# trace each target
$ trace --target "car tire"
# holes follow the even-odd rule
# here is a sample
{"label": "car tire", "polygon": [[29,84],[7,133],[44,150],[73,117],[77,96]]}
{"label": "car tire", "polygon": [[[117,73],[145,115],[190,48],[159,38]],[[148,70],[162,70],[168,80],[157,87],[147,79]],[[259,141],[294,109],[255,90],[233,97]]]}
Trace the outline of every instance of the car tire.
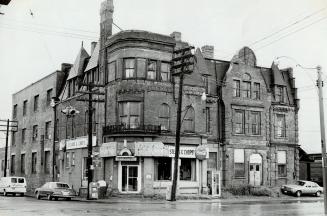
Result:
{"label": "car tire", "polygon": [[4,189],[3,194],[5,196],[7,196],[8,195],[6,191]]}
{"label": "car tire", "polygon": [[21,197],[25,197],[23,196],[26,194],[22,193],[20,195]]}
{"label": "car tire", "polygon": [[38,199],[39,200],[41,198],[39,192],[36,192],[35,196],[37,200]]}
{"label": "car tire", "polygon": [[321,195],[321,191],[317,191],[315,195],[318,197],[322,196]]}
{"label": "car tire", "polygon": [[71,198],[66,198],[67,201],[71,201]]}
{"label": "car tire", "polygon": [[14,193],[11,195],[16,196],[16,193]]}
{"label": "car tire", "polygon": [[300,191],[296,191],[295,195],[298,197],[300,197],[302,194],[302,192]]}
{"label": "car tire", "polygon": [[50,202],[52,199],[52,198],[51,194],[49,194],[48,193],[47,198]]}
{"label": "car tire", "polygon": [[58,198],[56,197],[53,199],[56,201],[58,201]]}

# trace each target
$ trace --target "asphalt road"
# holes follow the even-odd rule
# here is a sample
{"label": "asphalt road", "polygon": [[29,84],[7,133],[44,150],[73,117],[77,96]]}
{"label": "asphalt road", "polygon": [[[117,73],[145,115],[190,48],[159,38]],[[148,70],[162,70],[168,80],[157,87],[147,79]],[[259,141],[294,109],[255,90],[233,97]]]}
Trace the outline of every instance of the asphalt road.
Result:
{"label": "asphalt road", "polygon": [[201,201],[174,202],[174,203],[163,201],[137,201],[130,202],[125,200],[104,203],[100,203],[76,201],[57,201],[39,200],[29,197],[6,197],[0,196],[0,216],[32,216],[45,215],[64,216],[68,215],[77,216],[85,215],[94,216],[102,216],[106,215],[115,216],[131,215],[136,216],[171,216],[175,215],[182,216],[222,215],[231,216],[247,216],[258,215],[273,216],[285,215],[308,216],[323,215],[323,201],[314,199],[306,200],[294,200],[288,201],[284,200],[266,201],[218,201],[213,202],[209,201],[205,202]]}

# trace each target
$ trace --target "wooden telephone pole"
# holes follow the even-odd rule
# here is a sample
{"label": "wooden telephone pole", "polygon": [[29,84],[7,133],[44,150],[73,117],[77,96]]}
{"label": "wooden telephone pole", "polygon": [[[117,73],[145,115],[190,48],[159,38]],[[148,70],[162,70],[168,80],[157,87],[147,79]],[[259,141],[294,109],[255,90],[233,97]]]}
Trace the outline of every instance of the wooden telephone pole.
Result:
{"label": "wooden telephone pole", "polygon": [[85,86],[87,86],[87,91],[78,91],[77,93],[85,94],[89,96],[86,100],[86,98],[77,99],[77,101],[89,102],[88,103],[88,147],[87,168],[87,176],[88,180],[87,193],[87,199],[90,199],[90,184],[93,180],[92,170],[94,169],[93,165],[92,164],[92,157],[93,141],[92,130],[93,126],[92,122],[93,106],[93,102],[105,102],[105,100],[101,100],[93,99],[93,95],[104,95],[106,94],[98,91],[93,91],[94,86],[95,87],[99,88],[103,88],[106,86],[97,84],[89,83],[83,83],[80,85]]}

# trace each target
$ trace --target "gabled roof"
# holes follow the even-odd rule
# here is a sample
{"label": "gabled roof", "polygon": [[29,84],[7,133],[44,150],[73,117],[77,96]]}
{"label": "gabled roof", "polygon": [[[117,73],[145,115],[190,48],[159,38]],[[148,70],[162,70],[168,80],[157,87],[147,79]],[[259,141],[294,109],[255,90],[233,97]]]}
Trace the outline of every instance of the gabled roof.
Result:
{"label": "gabled roof", "polygon": [[82,46],[76,58],[72,68],[70,69],[68,78],[66,79],[69,80],[78,76],[82,74],[83,74],[84,70],[85,61],[89,56],[87,52],[86,51],[83,46]]}
{"label": "gabled roof", "polygon": [[277,64],[274,63],[276,62],[273,62],[271,67],[273,75],[273,84],[276,85],[280,85],[285,86],[285,82],[283,78],[282,74],[277,65]]}
{"label": "gabled roof", "polygon": [[95,46],[93,53],[92,51],[91,57],[89,61],[85,70],[86,71],[88,71],[98,66],[99,61],[99,57],[100,43],[97,43],[96,48]]}

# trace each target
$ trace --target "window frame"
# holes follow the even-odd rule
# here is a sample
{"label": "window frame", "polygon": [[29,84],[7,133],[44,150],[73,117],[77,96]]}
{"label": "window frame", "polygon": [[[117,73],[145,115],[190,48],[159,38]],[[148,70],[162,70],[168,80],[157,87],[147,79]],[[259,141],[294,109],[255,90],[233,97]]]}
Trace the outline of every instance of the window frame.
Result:
{"label": "window frame", "polygon": [[37,174],[37,152],[32,152],[31,161],[32,159],[31,174]]}
{"label": "window frame", "polygon": [[[160,122],[161,128],[161,130],[168,131],[170,130],[170,115],[171,117],[170,106],[166,103],[162,103],[160,107],[159,113],[159,117],[158,117]],[[167,122],[167,125],[161,123],[166,122]],[[165,111],[166,107],[168,113],[165,113],[166,109]],[[163,126],[168,126],[164,128],[163,127]],[[163,115],[166,114],[168,115]]]}
{"label": "window frame", "polygon": [[[146,79],[149,80],[153,80],[151,81],[157,80],[157,73],[158,61],[156,60],[151,59],[147,59],[146,68]],[[154,63],[154,68],[150,70],[149,67],[151,63]],[[154,78],[149,77],[149,73],[153,73],[154,74]]]}
{"label": "window frame", "polygon": [[[44,173],[46,174],[50,174],[51,165],[50,164],[50,160],[51,156],[50,151],[44,151]],[[47,160],[47,158],[49,160],[49,164]],[[48,158],[47,156],[48,153]]]}
{"label": "window frame", "polygon": [[[160,64],[160,80],[164,82],[170,82],[171,80],[171,64],[168,62],[162,61]],[[162,67],[164,64],[168,66],[168,71],[163,71],[163,67]],[[167,80],[165,80],[162,78],[162,74],[167,74]]]}
{"label": "window frame", "polygon": [[[142,123],[141,115],[142,111],[142,103],[137,101],[122,101],[118,103],[119,109],[119,120],[120,124],[124,124],[129,127],[132,128],[138,128]],[[139,110],[138,114],[132,114],[131,104],[135,104],[139,106],[138,108]],[[131,123],[131,119],[133,118],[137,119],[137,116],[139,121],[136,125],[136,123]],[[127,120],[126,122],[122,121],[125,117]],[[127,112],[128,113],[124,113],[126,108]]]}
{"label": "window frame", "polygon": [[239,80],[234,79],[233,82],[233,97],[239,97],[237,98],[241,97],[241,81]]}
{"label": "window frame", "polygon": [[[250,128],[251,133],[249,134],[256,136],[260,136],[261,134],[261,112],[257,111],[250,111],[251,125],[251,130]],[[257,132],[254,132],[253,127],[257,127]],[[257,117],[259,118],[256,118]]]}
{"label": "window frame", "polygon": [[[276,113],[275,118],[276,119],[275,126],[275,137],[278,138],[283,139],[287,137],[286,122],[286,114],[278,113]],[[281,123],[279,123],[279,119],[282,119]],[[279,125],[280,124],[282,125]]]}
{"label": "window frame", "polygon": [[45,134],[44,138],[47,140],[51,138],[51,133],[50,135],[51,129],[50,131],[52,122],[51,121],[47,121],[46,123],[45,121],[45,132],[44,136]]}
{"label": "window frame", "polygon": [[[172,179],[173,174],[172,171],[172,158],[170,157],[156,157],[154,163],[154,181],[171,181]],[[160,164],[159,161],[159,160],[162,160]],[[163,176],[163,178],[158,178],[161,177],[159,176]],[[165,165],[167,161],[168,165]],[[167,168],[167,170],[166,170],[162,168]],[[164,173],[161,175],[160,174],[162,172]],[[167,178],[165,177],[170,176]],[[165,172],[166,171],[168,172]],[[168,173],[170,174],[167,174]]]}
{"label": "window frame", "polygon": [[251,81],[243,81],[243,98],[246,98],[251,99]]}
{"label": "window frame", "polygon": [[261,87],[260,83],[256,82],[255,81],[253,85],[254,87],[253,93],[254,98],[252,99],[256,100],[260,100],[261,98]]}
{"label": "window frame", "polygon": [[17,118],[18,110],[18,104],[15,104],[13,107],[13,118],[16,119]]}
{"label": "window frame", "polygon": [[23,114],[21,115],[26,116],[27,112],[27,106],[28,100],[24,100],[23,103]]}
{"label": "window frame", "polygon": [[[245,178],[245,150],[243,149],[234,149],[234,159],[233,163],[234,169],[234,178]],[[242,158],[236,158],[237,152],[238,150],[241,156],[241,154],[243,154]],[[243,169],[238,169],[238,168],[242,168]]]}
{"label": "window frame", "polygon": [[[112,61],[107,64],[108,69],[107,67],[107,70],[106,83],[111,83],[109,82],[115,81],[116,77],[117,69],[117,65],[116,60]],[[113,64],[114,68],[113,66],[114,73],[112,78],[114,79],[110,80],[111,69],[110,71],[110,69]]]}
{"label": "window frame", "polygon": [[[195,111],[193,107],[191,106],[190,105],[187,109],[185,114],[182,123],[184,123],[183,131],[185,132],[194,133],[195,131]],[[190,128],[187,127],[190,126]]]}
{"label": "window frame", "polygon": [[[233,133],[237,135],[244,135],[245,133],[245,110],[239,109],[234,109],[234,114],[233,121],[234,119],[233,126]],[[238,122],[238,119],[237,115],[238,113],[242,115],[241,116],[242,121],[240,122]],[[237,130],[239,125],[241,125],[241,130],[239,133]]]}
{"label": "window frame", "polygon": [[33,108],[34,112],[38,112],[39,110],[39,95],[35,95],[34,98],[34,104]]}
{"label": "window frame", "polygon": [[276,98],[276,102],[284,103],[285,102],[284,99],[284,86],[276,86],[276,92],[275,96]]}
{"label": "window frame", "polygon": [[[134,58],[124,58],[123,61],[123,78],[126,79],[135,79],[136,77],[136,70],[137,66],[136,63],[136,59]],[[130,60],[134,61],[133,62],[133,67],[127,68],[126,66],[126,62]],[[127,70],[131,70],[133,71],[133,75],[131,76],[127,76]]]}
{"label": "window frame", "polygon": [[32,140],[33,142],[37,141],[38,135],[38,125],[33,125],[32,130]]}
{"label": "window frame", "polygon": [[[286,178],[287,176],[287,151],[285,150],[278,150],[277,153],[277,161],[278,177],[281,178]],[[280,157],[282,156],[278,153],[284,153],[285,156],[283,157],[285,158],[283,162],[280,162]]]}
{"label": "window frame", "polygon": [[22,135],[21,140],[22,144],[25,144],[26,140],[26,128],[22,128]]}
{"label": "window frame", "polygon": [[[196,159],[194,158],[180,158],[180,168],[179,172],[180,170],[179,180],[182,181],[196,181],[196,174],[197,176],[196,170],[197,172],[196,167]],[[183,170],[182,169],[183,165],[183,161],[185,164],[185,161],[189,161],[190,163],[190,177],[187,177],[187,180],[186,178],[182,178],[182,174]]]}
{"label": "window frame", "polygon": [[48,89],[47,92],[46,105],[49,106],[50,106],[51,102],[53,89],[51,88],[52,89]]}

